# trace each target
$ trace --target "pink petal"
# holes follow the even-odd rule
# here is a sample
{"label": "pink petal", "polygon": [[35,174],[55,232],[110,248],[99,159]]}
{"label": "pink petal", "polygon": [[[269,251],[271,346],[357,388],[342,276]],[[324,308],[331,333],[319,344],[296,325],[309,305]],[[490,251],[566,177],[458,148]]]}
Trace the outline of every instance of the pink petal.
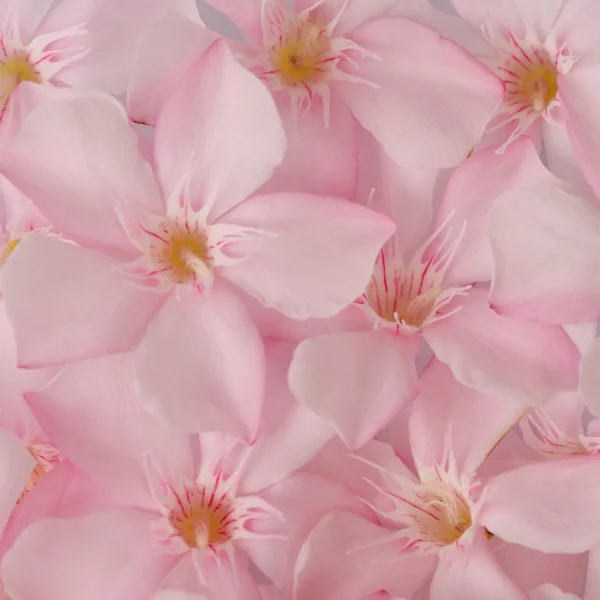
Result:
{"label": "pink petal", "polygon": [[[552,173],[561,179],[574,183],[578,192],[586,197],[594,198],[594,194],[583,173],[575,154],[565,120],[554,120],[550,123],[542,120],[541,126],[544,157],[544,163]],[[564,109],[557,107],[558,113],[564,116]]]}
{"label": "pink petal", "polygon": [[[195,581],[194,590],[203,591],[199,595],[181,591],[168,590],[157,593],[152,600],[262,600],[262,596],[248,568],[248,560],[237,550],[226,552],[208,552],[200,566],[204,580],[201,584],[193,566],[191,575]],[[173,571],[177,571],[183,562],[189,563],[193,562],[186,557],[178,563]],[[162,587],[168,589],[164,582]],[[172,577],[172,572],[168,577]]]}
{"label": "pink petal", "polygon": [[441,173],[440,169],[414,169],[402,168],[392,161],[381,146],[370,133],[360,130],[359,145],[360,174],[358,195],[359,201],[373,209],[391,218],[397,226],[393,241],[396,252],[408,263],[416,250],[430,234],[432,224],[434,202],[439,202],[438,191]]}
{"label": "pink petal", "polygon": [[600,541],[600,513],[597,508],[600,501],[600,480],[597,475],[600,464],[600,457],[594,456],[581,457],[531,464],[497,476],[489,484],[486,490],[485,502],[479,519],[487,529],[505,541],[519,544],[535,550],[552,553],[579,553],[589,550]]}
{"label": "pink petal", "polygon": [[373,482],[380,487],[385,487],[386,483],[382,472],[398,474],[410,480],[414,479],[414,475],[395,453],[392,446],[376,439],[372,440],[356,451],[349,451],[347,446],[338,438],[334,438],[301,470],[305,472],[324,476],[344,484],[355,492],[359,498],[379,507],[381,493],[373,486]]}
{"label": "pink petal", "polygon": [[408,597],[417,592],[435,567],[436,557],[408,558],[400,553],[401,543],[395,542],[390,532],[357,515],[343,511],[336,511],[327,515],[319,522],[306,541],[298,557],[295,578],[295,600],[313,600],[318,597],[336,600],[364,600],[366,595],[384,588],[402,597]]}
{"label": "pink petal", "polygon": [[0,303],[0,341],[0,381],[2,381],[2,393],[0,397],[0,428],[10,430],[22,438],[32,439],[39,434],[39,427],[24,400],[23,393],[28,390],[35,389],[43,385],[56,375],[56,369],[25,370],[17,368],[17,352],[13,330],[6,311],[6,304],[3,299]]}
{"label": "pink petal", "polygon": [[6,0],[1,4],[3,5],[0,9],[0,17],[4,23],[7,15],[12,11],[15,20],[15,24],[21,39],[25,43],[29,43],[36,29],[47,13],[51,4],[44,2],[39,2],[39,0]]}
{"label": "pink petal", "polygon": [[585,594],[583,598],[585,600],[594,600],[599,597],[600,591],[600,545],[596,545],[589,553],[589,561]]}
{"label": "pink petal", "polygon": [[186,432],[207,431],[219,431],[232,434],[250,443],[256,438],[260,421],[264,382],[264,352],[262,342],[242,303],[227,289],[217,284],[203,302],[197,297],[178,298],[174,293],[169,299],[148,328],[147,334],[134,352],[136,370],[141,389],[140,400],[149,411],[168,424]]}
{"label": "pink petal", "polygon": [[[253,561],[268,578],[289,598],[292,590],[294,565],[304,542],[311,531],[322,517],[332,510],[339,509],[354,513],[364,518],[372,515],[371,511],[346,487],[329,479],[313,475],[297,473],[261,493],[261,497],[285,516],[281,521],[273,521],[263,526],[265,536],[246,540],[241,543]],[[270,539],[267,535],[275,536]]]}
{"label": "pink petal", "polygon": [[415,399],[410,419],[410,440],[416,464],[441,464],[449,445],[460,472],[474,473],[492,450],[520,419],[528,408],[510,397],[490,396],[464,386],[455,380],[449,368],[434,358],[426,368],[419,380],[419,391]]}
{"label": "pink petal", "polygon": [[485,25],[491,26],[494,30],[511,31],[516,35],[524,34],[527,26],[533,31],[545,38],[555,22],[563,4],[563,0],[504,0],[500,2],[493,0],[451,0],[452,4],[460,15],[478,29]]}
{"label": "pink petal", "polygon": [[101,511],[116,508],[117,504],[108,491],[93,477],[89,476],[67,462],[63,462],[44,475],[27,494],[17,508],[13,512],[0,540],[0,556],[5,553],[29,526],[42,519],[51,518],[77,518]]}
{"label": "pink petal", "polygon": [[235,244],[236,252],[245,257],[243,261],[222,268],[223,275],[241,287],[267,307],[271,307],[292,318],[299,319],[332,317],[349,305],[364,292],[371,276],[377,255],[385,242],[394,231],[394,225],[389,219],[355,203],[339,199],[299,194],[275,194],[252,197],[228,213],[223,222],[262,230],[245,242]]}
{"label": "pink petal", "polygon": [[224,40],[214,43],[190,69],[173,91],[157,122],[155,142],[155,153],[159,176],[166,194],[169,198],[181,183],[183,177],[189,172],[189,197],[195,207],[210,203],[212,217],[216,218],[246,198],[268,180],[276,166],[282,162],[285,150],[285,135],[282,123],[271,95],[257,78],[237,63]]}
{"label": "pink petal", "polygon": [[561,103],[565,112],[567,128],[578,163],[588,181],[596,193],[600,194],[600,178],[597,168],[597,164],[600,159],[600,143],[597,138],[600,134],[600,122],[597,111],[595,101],[600,93],[600,78],[597,65],[594,60],[592,63],[578,65],[574,68],[572,73],[559,77]]}
{"label": "pink petal", "polygon": [[402,406],[411,399],[416,387],[417,377],[414,362],[416,347],[404,338],[385,331],[372,331],[363,333],[344,333],[317,337],[300,343],[294,355],[289,376],[290,388],[298,400],[331,424],[340,437],[352,450],[365,444],[385,426]]}
{"label": "pink petal", "polygon": [[461,311],[427,328],[423,335],[437,357],[449,366],[457,380],[468,386],[488,394],[504,395],[529,404],[539,404],[561,391],[573,390],[577,387],[579,354],[575,346],[561,327],[500,316],[489,307],[485,289],[472,289],[462,303]]}
{"label": "pink petal", "polygon": [[[155,518],[140,511],[126,510],[115,510],[97,513],[80,519],[51,519],[39,521],[27,529],[5,556],[2,565],[1,573],[4,586],[10,596],[24,600],[83,600],[146,600],[164,576],[175,558],[162,554],[151,529],[151,519]],[[35,565],[35,577],[31,576],[31,565]]]}
{"label": "pink petal", "polygon": [[552,182],[554,178],[542,163],[534,146],[529,138],[521,137],[509,146],[503,154],[497,155],[494,148],[484,150],[475,154],[455,170],[449,181],[434,223],[434,229],[440,226],[452,215],[453,221],[459,225],[466,223],[465,232],[444,281],[462,284],[492,280],[493,262],[491,249],[486,233],[486,225],[489,212],[497,198],[508,190],[523,187],[535,186],[542,182]]}
{"label": "pink petal", "polygon": [[440,562],[432,581],[430,596],[430,600],[480,600],[484,599],[521,600],[527,600],[527,594],[512,582],[497,564],[490,552],[485,539],[479,539],[474,547],[469,549],[467,553],[442,553]]}
{"label": "pink petal", "polygon": [[280,94],[275,97],[286,131],[288,146],[284,160],[275,170],[273,177],[259,190],[260,195],[278,192],[299,192],[345,198],[351,200],[355,197],[358,172],[356,140],[356,122],[348,108],[334,92],[331,97],[330,122],[325,125],[322,101],[316,96],[310,110],[301,117],[294,117],[288,95]]}
{"label": "pink petal", "polygon": [[10,431],[0,429],[0,531],[1,533],[35,466],[35,460],[28,451],[25,444]]}
{"label": "pink petal", "polygon": [[189,439],[186,435],[163,428],[142,409],[136,394],[131,353],[86,361],[68,367],[48,386],[39,391],[27,393],[28,403],[39,423],[65,457],[78,467],[102,480],[115,496],[126,504],[151,509],[155,507],[147,477],[147,457],[166,471],[188,479],[193,477],[192,457]]}
{"label": "pink petal", "polygon": [[[360,123],[378,139],[392,159],[402,166],[415,168],[452,167],[461,162],[478,142],[504,94],[503,86],[498,78],[456,44],[443,38],[435,30],[407,19],[389,18],[369,22],[352,32],[352,40],[382,60],[378,60],[370,56],[358,59],[359,76],[380,87],[359,83],[336,82],[335,85]],[[440,84],[444,81],[444,94],[439,94]]]}
{"label": "pink petal", "polygon": [[262,421],[259,435],[245,463],[243,477],[240,483],[240,493],[250,494],[266,488],[290,475],[309,461],[334,434],[329,425],[295,399],[289,390],[287,376],[294,348],[293,344],[281,343],[270,343],[267,347],[267,372]]}
{"label": "pink petal", "polygon": [[127,105],[130,118],[137,122],[154,125],[162,108],[176,84],[190,67],[195,63],[202,54],[217,38],[215,34],[200,24],[187,18],[176,11],[170,10],[140,39],[136,48],[128,92]]}
{"label": "pink petal", "polygon": [[76,88],[81,87],[97,89],[117,95],[125,92],[132,66],[134,49],[139,38],[172,6],[177,6],[184,3],[174,0],[61,0],[55,3],[41,27],[44,32],[58,31],[85,23],[86,35],[66,38],[61,47],[77,50],[84,44],[86,54],[60,71],[57,77],[60,82]]}
{"label": "pink petal", "polygon": [[508,544],[497,538],[492,538],[491,543],[495,558],[501,567],[517,585],[526,590],[532,590],[547,582],[567,591],[580,595],[583,589],[587,564],[587,554],[575,554],[571,555],[546,553],[532,550],[516,544]]}
{"label": "pink petal", "polygon": [[2,270],[2,288],[5,295],[8,315],[14,328],[20,366],[30,368],[61,364],[128,350],[137,343],[149,321],[164,301],[162,295],[140,290],[128,284],[121,275],[114,270],[115,262],[96,252],[43,235],[31,235],[19,243]]}
{"label": "pink petal", "polygon": [[600,417],[600,338],[597,338],[594,343],[583,357],[581,364],[580,392],[587,406],[595,416]]}
{"label": "pink petal", "polygon": [[494,256],[495,270],[490,295],[490,301],[500,313],[552,323],[582,323],[597,320],[600,316],[600,211],[586,200],[571,195],[556,187],[539,187],[512,191],[498,200],[491,212],[488,231]]}
{"label": "pink petal", "polygon": [[0,161],[4,172],[22,192],[29,196],[58,231],[83,244],[130,254],[134,251],[120,224],[115,207],[125,200],[135,208],[162,211],[162,203],[149,165],[139,153],[137,137],[129,125],[125,111],[117,102],[107,96],[91,93],[85,97],[80,95],[71,100],[59,100],[45,103],[31,112],[24,122],[21,130],[3,151]]}

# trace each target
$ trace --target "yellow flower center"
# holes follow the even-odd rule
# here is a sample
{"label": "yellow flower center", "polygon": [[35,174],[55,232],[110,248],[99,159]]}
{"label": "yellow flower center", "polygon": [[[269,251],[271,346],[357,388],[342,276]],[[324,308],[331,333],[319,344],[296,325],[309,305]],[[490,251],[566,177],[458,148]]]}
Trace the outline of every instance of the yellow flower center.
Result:
{"label": "yellow flower center", "polygon": [[281,37],[279,42],[271,49],[270,58],[274,68],[278,72],[283,84],[289,87],[304,84],[309,85],[323,82],[327,76],[326,62],[331,58],[331,41],[329,33],[321,26],[311,19],[301,19],[292,23]]}
{"label": "yellow flower center", "polygon": [[27,81],[41,83],[41,77],[34,65],[29,62],[27,54],[21,52],[12,55],[0,61],[0,81],[3,81],[6,87],[4,93],[9,96],[19,83]]}
{"label": "yellow flower center", "polygon": [[197,275],[210,270],[209,262],[210,256],[206,234],[198,227],[191,228],[187,222],[177,219],[164,221],[155,233],[151,233],[152,237],[152,243],[150,249],[150,254],[158,271],[166,273],[174,283],[181,284],[193,281]]}
{"label": "yellow flower center", "polygon": [[548,57],[545,61],[528,69],[522,69],[520,75],[520,86],[517,86],[515,99],[527,103],[537,112],[543,112],[555,98],[558,92],[557,75],[556,69]]}
{"label": "yellow flower center", "polygon": [[169,513],[168,518],[169,522],[173,528],[190,548],[199,548],[224,543],[230,540],[232,536],[232,526],[235,522],[233,501],[226,495],[218,496],[206,488],[193,488],[187,490],[185,496],[181,496],[179,501]]}
{"label": "yellow flower center", "polygon": [[424,539],[428,539],[440,546],[450,545],[459,540],[472,525],[472,518],[468,502],[459,491],[443,481],[435,479],[416,486],[417,495],[421,500],[422,511],[415,514],[417,526]]}

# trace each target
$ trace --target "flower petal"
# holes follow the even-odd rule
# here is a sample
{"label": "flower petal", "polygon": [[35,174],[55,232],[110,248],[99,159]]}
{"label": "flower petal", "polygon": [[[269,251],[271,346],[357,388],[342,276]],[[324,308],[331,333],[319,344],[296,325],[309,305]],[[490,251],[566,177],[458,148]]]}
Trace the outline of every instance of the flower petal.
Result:
{"label": "flower petal", "polygon": [[575,390],[578,380],[579,352],[562,327],[499,316],[488,306],[485,289],[472,289],[462,303],[461,311],[425,329],[424,336],[437,357],[451,368],[455,378],[463,384],[488,394],[504,395],[529,404],[540,404],[561,391]]}
{"label": "flower petal", "polygon": [[4,24],[7,15],[12,15],[21,40],[26,44],[30,41],[36,29],[47,14],[50,7],[50,3],[37,0],[4,0],[0,9],[0,18]]}
{"label": "flower petal", "polygon": [[13,512],[0,540],[0,553],[2,557],[26,529],[36,522],[48,518],[78,518],[94,513],[115,508],[119,505],[112,496],[102,485],[99,481],[83,472],[67,462],[63,462],[52,469],[37,481],[35,485],[25,496],[19,505]]}
{"label": "flower petal", "polygon": [[274,194],[252,197],[228,213],[224,219],[226,223],[263,230],[246,241],[235,244],[235,252],[245,258],[242,262],[221,268],[223,275],[241,287],[267,307],[272,307],[292,318],[299,319],[332,317],[349,305],[364,292],[371,276],[377,255],[394,230],[394,224],[388,219],[356,203],[339,199],[299,194]]}
{"label": "flower petal", "polygon": [[25,444],[10,431],[0,429],[0,531],[1,533],[35,466],[35,461],[27,449]]}
{"label": "flower petal", "polygon": [[474,547],[470,548],[464,553],[442,553],[440,562],[432,581],[430,596],[430,600],[480,600],[484,599],[521,600],[527,600],[527,594],[513,583],[496,562],[489,550],[485,539],[478,539]]}
{"label": "flower petal", "polygon": [[59,232],[82,244],[129,254],[134,251],[119,221],[115,207],[125,200],[135,208],[162,211],[162,202],[149,165],[138,151],[138,139],[129,125],[126,114],[122,107],[110,97],[90,92],[86,97],[79,95],[71,100],[61,99],[43,104],[31,112],[25,120],[21,130],[2,151],[0,161],[4,174],[23,192],[28,195]]}
{"label": "flower petal", "polygon": [[262,342],[241,301],[232,293],[217,283],[203,302],[196,296],[179,298],[174,293],[169,299],[148,328],[146,335],[134,353],[136,370],[141,390],[140,399],[144,406],[159,419],[185,432],[218,431],[232,434],[250,443],[255,440],[260,422],[264,382],[264,351]]}
{"label": "flower petal", "polygon": [[[434,357],[419,378],[419,391],[414,401],[409,423],[411,446],[416,464],[441,464],[449,446],[460,472],[474,473],[494,448],[520,419],[528,408],[523,404],[508,397],[487,395],[465,386],[455,380],[450,369]],[[473,431],[477,431],[477,435],[473,435]]]}
{"label": "flower petal", "polygon": [[502,474],[491,480],[486,489],[485,503],[480,514],[480,522],[490,531],[507,542],[520,544],[529,548],[543,552],[567,554],[585,552],[600,541],[600,513],[597,509],[600,502],[600,480],[597,476],[600,465],[600,456],[586,456],[579,458],[571,458],[528,465]]}
{"label": "flower petal", "polygon": [[331,424],[343,441],[353,450],[365,444],[383,428],[403,405],[409,401],[416,389],[417,377],[414,362],[416,349],[415,345],[386,331],[372,331],[363,333],[343,333],[316,337],[299,343],[290,367],[289,380],[290,388],[298,400]]}
{"label": "flower petal", "polygon": [[[1,572],[4,587],[10,596],[24,600],[38,600],[42,598],[49,600],[107,600],[147,600],[176,558],[163,554],[153,536],[151,521],[155,516],[132,510],[114,510],[94,514],[80,519],[49,519],[39,521],[26,530],[4,557]],[[31,577],[31,566],[35,565],[36,577]],[[52,540],[52,548],[48,546],[48,540]]]}
{"label": "flower petal", "polygon": [[155,505],[149,486],[146,469],[147,456],[162,468],[183,477],[193,478],[192,457],[188,436],[161,427],[142,407],[136,394],[131,353],[100,358],[69,366],[45,388],[27,394],[28,403],[39,423],[65,458],[86,472],[98,477],[114,495],[128,505],[152,509]]}
{"label": "flower petal", "polygon": [[567,128],[576,157],[585,176],[596,193],[600,194],[600,178],[597,168],[597,164],[600,159],[600,122],[595,106],[595,101],[600,93],[600,78],[595,60],[590,63],[575,66],[572,73],[559,77],[561,103],[565,112]]}
{"label": "flower petal", "polygon": [[155,136],[155,154],[158,171],[165,193],[169,197],[174,193],[184,176],[189,177],[189,197],[195,208],[207,204],[211,205],[214,219],[245,199],[269,179],[275,167],[282,162],[285,151],[285,132],[272,97],[262,83],[253,75],[237,63],[224,41],[216,41],[189,70],[173,91],[157,122]]}
{"label": "flower petal", "polygon": [[464,221],[466,229],[450,266],[443,281],[461,285],[492,280],[493,264],[492,253],[486,233],[486,226],[488,215],[496,199],[507,190],[523,187],[532,187],[542,182],[551,182],[554,178],[542,163],[534,146],[529,138],[523,137],[511,144],[503,154],[497,155],[494,149],[487,149],[477,153],[455,170],[449,181],[434,223],[434,229],[440,227],[450,216],[459,228]]}
{"label": "flower petal", "polygon": [[290,392],[287,379],[288,371],[295,345],[284,343],[270,343],[267,347],[267,374],[262,421],[259,435],[248,456],[239,489],[241,493],[250,494],[265,488],[283,479],[301,467],[316,454],[319,450],[334,434],[329,425],[295,399]]}
{"label": "flower petal", "polygon": [[435,567],[436,557],[411,558],[403,557],[400,552],[402,543],[395,540],[390,532],[355,514],[339,510],[324,516],[313,530],[299,553],[295,577],[295,600],[311,600],[318,598],[353,600],[362,600],[370,593],[384,589],[401,596],[412,597],[426,581]]}
{"label": "flower petal", "polygon": [[170,10],[141,38],[136,47],[132,72],[129,84],[127,103],[128,113],[132,120],[145,124],[154,125],[173,88],[185,73],[217,38],[215,34],[201,24],[185,17],[178,12]]}
{"label": "flower petal", "polygon": [[20,367],[31,368],[61,364],[128,350],[136,344],[148,323],[164,301],[162,295],[140,290],[128,284],[121,274],[114,272],[115,262],[94,251],[42,235],[31,235],[21,241],[2,270],[2,287],[9,317],[14,328]]}
{"label": "flower petal", "polygon": [[282,120],[286,130],[288,146],[283,162],[276,168],[272,178],[259,191],[260,195],[278,192],[298,192],[337,197],[353,200],[355,196],[358,173],[356,131],[355,119],[339,96],[334,93],[331,95],[330,122],[325,127],[324,110],[320,97],[315,97],[309,111],[301,117],[294,117],[289,99],[280,95],[275,97]]}
{"label": "flower petal", "polygon": [[62,47],[79,51],[82,45],[87,51],[82,57],[67,66],[58,73],[57,78],[61,83],[77,88],[83,87],[97,89],[117,95],[125,92],[132,65],[134,49],[139,38],[159,18],[170,8],[185,4],[180,0],[60,0],[54,3],[41,27],[41,32],[53,32],[85,24],[85,36],[68,36],[62,43]]}
{"label": "flower petal", "polygon": [[359,183],[358,198],[360,202],[389,217],[395,222],[397,227],[393,240],[393,245],[396,255],[400,255],[407,264],[417,249],[430,234],[434,215],[433,206],[440,201],[438,190],[442,173],[440,169],[416,169],[402,168],[392,161],[381,146],[370,133],[362,130],[359,136]]}
{"label": "flower petal", "polygon": [[590,551],[585,594],[582,600],[594,600],[600,593],[600,545],[598,545]]}
{"label": "flower petal", "polygon": [[490,541],[494,556],[502,568],[516,584],[526,590],[532,590],[546,583],[552,584],[566,591],[567,590],[580,596],[583,589],[588,560],[586,554],[553,554],[532,550],[516,544],[508,544],[495,536]]}
{"label": "flower petal", "polygon": [[372,513],[350,489],[330,479],[302,473],[296,473],[261,493],[261,497],[285,517],[281,520],[273,520],[263,525],[260,532],[264,535],[242,541],[242,545],[253,561],[289,599],[292,595],[294,565],[304,541],[322,516],[335,509],[349,511],[368,518]]}
{"label": "flower petal", "polygon": [[490,293],[490,302],[499,313],[558,324],[590,322],[600,318],[600,211],[588,201],[571,195],[556,187],[538,186],[534,188],[511,191],[501,197],[491,211],[488,231],[495,263],[494,277]]}
{"label": "flower petal", "polygon": [[595,416],[600,417],[600,338],[597,338],[582,359],[581,366],[580,391],[587,406]]}
{"label": "flower petal", "polygon": [[[352,33],[351,40],[375,55],[357,59],[359,76],[378,86],[335,81],[335,86],[361,124],[378,139],[392,159],[402,166],[416,168],[453,167],[461,162],[480,139],[491,117],[502,100],[504,93],[503,85],[498,78],[461,48],[432,29],[409,19],[389,18],[369,22]],[[438,93],[443,83],[444,94]]]}

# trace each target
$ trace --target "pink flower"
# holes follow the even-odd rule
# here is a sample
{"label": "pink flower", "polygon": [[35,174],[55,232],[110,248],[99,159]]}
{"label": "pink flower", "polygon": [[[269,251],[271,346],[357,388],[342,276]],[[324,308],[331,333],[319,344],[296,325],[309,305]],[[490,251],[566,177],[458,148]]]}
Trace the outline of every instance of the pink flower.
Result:
{"label": "pink flower", "polygon": [[493,51],[486,54],[493,57],[485,61],[505,81],[506,95],[497,119],[493,120],[494,127],[508,126],[509,132],[503,141],[506,145],[537,123],[536,131],[541,132],[549,162],[564,176],[574,170],[569,165],[570,156],[574,150],[577,162],[592,187],[598,192],[600,185],[596,165],[600,155],[599,135],[600,125],[595,105],[600,70],[597,63],[597,40],[590,24],[598,18],[598,5],[586,0],[557,0],[550,3],[536,0],[516,0],[506,3],[493,0],[451,0],[461,16],[485,36]]}
{"label": "pink flower", "polygon": [[[487,71],[478,67],[463,50],[426,27],[406,19],[385,16],[392,3],[387,1],[364,4],[359,0],[297,0],[290,11],[282,0],[253,0],[245,11],[238,11],[238,4],[229,0],[210,0],[211,4],[231,17],[246,37],[249,46],[244,53],[255,71],[275,93],[289,97],[293,114],[306,114],[315,103],[327,125],[333,111],[350,110],[359,123],[374,135],[394,160],[405,166],[454,166],[472,149],[501,97],[502,89],[497,80]],[[444,102],[438,102],[438,86],[443,79],[447,94]],[[340,98],[347,107],[329,105],[335,98]]]}
{"label": "pink flower", "polygon": [[[579,554],[594,547],[600,538],[600,521],[596,510],[600,488],[594,475],[599,469],[598,456],[585,456],[541,462],[502,472],[486,480],[478,476],[479,467],[503,437],[519,421],[523,406],[500,397],[490,397],[463,386],[454,380],[448,368],[434,359],[424,371],[409,423],[409,436],[415,468],[414,474],[397,458],[391,458],[385,444],[376,441],[350,458],[374,468],[369,478],[375,491],[366,502],[379,514],[385,529],[339,511],[324,518],[310,535],[302,551],[296,573],[297,600],[311,597],[319,586],[328,585],[332,590],[342,585],[343,574],[352,574],[345,586],[358,590],[343,597],[359,599],[364,591],[383,588],[392,593],[410,596],[431,579],[430,600],[480,600],[486,596],[525,600],[528,596],[508,570],[504,571],[498,550],[508,542],[547,554],[540,567],[533,561],[528,565],[535,570],[539,586],[548,581],[548,567],[555,554]],[[326,539],[337,549],[333,556],[327,556]],[[343,475],[341,481],[354,484]]]}
{"label": "pink flower", "polygon": [[[360,0],[296,0],[290,11],[283,0],[251,0],[243,6],[230,0],[210,0],[210,4],[228,15],[246,37],[244,44],[231,43],[239,59],[263,80],[272,92],[288,134],[288,154],[267,186],[268,191],[292,190],[346,197],[354,197],[357,177],[357,121],[374,135],[398,163],[409,166],[455,166],[477,143],[504,92],[500,81],[458,46],[438,35],[434,30],[408,19],[386,16],[390,1],[363,4]],[[186,69],[205,49],[214,35],[192,20],[171,13],[141,41],[129,94],[128,109],[134,120],[154,124],[161,104],[178,78],[191,76]],[[154,59],[158,47],[166,49],[168,58]],[[438,92],[441,81],[448,91],[442,102]]]}
{"label": "pink flower", "polygon": [[[266,392],[271,417],[253,449],[221,433],[190,436],[164,428],[141,408],[136,393],[131,355],[116,355],[78,363],[66,368],[61,375],[40,391],[28,394],[29,406],[59,449],[72,463],[98,480],[119,504],[115,508],[100,510],[82,518],[38,521],[20,536],[2,562],[2,578],[8,593],[24,600],[39,598],[74,600],[86,594],[89,599],[111,598],[117,600],[148,598],[164,580],[165,589],[181,589],[181,581],[209,582],[220,577],[222,569],[241,579],[228,582],[234,590],[248,580],[248,556],[280,590],[290,588],[292,569],[303,539],[322,515],[337,506],[366,517],[371,514],[345,486],[320,476],[292,473],[303,462],[299,456],[315,453],[323,439],[290,396],[282,395],[290,352],[277,348],[270,366],[270,384]],[[24,564],[45,564],[34,579],[21,576]],[[260,458],[270,445],[279,451],[271,451],[270,464]],[[47,539],[53,539],[53,552],[47,552]],[[277,440],[283,434],[284,445]]]}
{"label": "pink flower", "polygon": [[536,405],[564,390],[573,390],[577,387],[579,353],[562,328],[500,316],[490,309],[486,287],[472,285],[492,279],[492,258],[489,243],[482,232],[491,204],[504,190],[537,184],[551,179],[529,140],[523,139],[498,157],[490,149],[477,154],[458,167],[449,180],[437,213],[433,215],[433,179],[420,174],[422,181],[411,182],[406,173],[383,161],[374,198],[377,207],[397,220],[397,235],[383,248],[367,288],[351,310],[364,312],[362,324],[352,323],[352,329],[303,341],[298,347],[290,372],[290,387],[299,400],[329,422],[348,446],[356,449],[372,438],[413,396],[416,384],[415,359],[424,340],[439,360],[449,365],[457,380],[480,391],[516,398]]}
{"label": "pink flower", "polygon": [[154,152],[156,180],[121,109],[108,98],[93,95],[48,103],[31,113],[1,159],[6,175],[25,192],[61,233],[79,245],[35,235],[20,243],[3,270],[3,288],[16,334],[20,366],[30,367],[69,362],[135,348],[136,369],[147,406],[167,421],[187,431],[215,430],[231,433],[250,442],[255,439],[260,422],[264,373],[263,343],[241,299],[241,291],[295,319],[333,316],[353,301],[366,285],[379,249],[393,231],[393,224],[386,218],[359,205],[334,198],[294,194],[250,196],[268,177],[285,152],[284,134],[272,100],[259,81],[235,62],[223,42],[218,42],[194,65],[193,74],[174,92],[157,125]]}
{"label": "pink flower", "polygon": [[[42,85],[82,87],[101,89],[118,94],[125,89],[136,43],[139,37],[166,8],[165,3],[151,1],[142,3],[137,0],[127,0],[123,3],[112,0],[102,0],[98,2],[63,0],[54,3],[31,0],[16,0],[5,3],[0,11],[0,119],[4,116],[10,97],[24,81]],[[117,22],[110,16],[117,8],[120,12],[120,18]],[[111,29],[106,26],[107,20],[114,21]],[[175,4],[169,0],[166,5]]]}

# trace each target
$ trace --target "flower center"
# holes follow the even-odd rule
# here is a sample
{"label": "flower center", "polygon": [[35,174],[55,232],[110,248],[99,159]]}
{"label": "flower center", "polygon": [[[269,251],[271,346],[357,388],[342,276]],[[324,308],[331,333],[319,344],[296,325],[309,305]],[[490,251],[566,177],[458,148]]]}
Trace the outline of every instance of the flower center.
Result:
{"label": "flower center", "polygon": [[193,228],[185,219],[164,219],[154,231],[146,230],[150,237],[148,253],[156,268],[156,273],[164,273],[173,283],[180,284],[193,282],[198,275],[202,276],[210,271],[210,255],[206,233],[200,226],[197,221]]}
{"label": "flower center", "polygon": [[415,526],[422,541],[428,542],[435,546],[444,547],[452,544],[459,540],[472,524],[472,518],[469,505],[461,493],[449,484],[441,480],[433,479],[424,483],[416,484],[413,489],[415,500],[413,517]]}
{"label": "flower center", "polygon": [[441,294],[441,289],[427,279],[427,268],[420,273],[414,271],[410,272],[401,265],[386,265],[384,254],[378,264],[364,295],[366,302],[380,318],[390,323],[400,323],[412,328],[420,328],[432,313]]}
{"label": "flower center", "polygon": [[321,83],[327,80],[329,73],[328,63],[333,61],[331,38],[327,30],[310,18],[298,18],[289,24],[272,46],[269,54],[270,60],[282,83],[286,87],[294,87],[300,85],[309,86]]}
{"label": "flower center", "polygon": [[519,423],[523,436],[524,441],[534,450],[548,459],[558,459],[570,456],[596,454],[600,453],[600,440],[582,435],[576,436],[570,435],[555,424],[553,420],[547,415],[543,409],[531,409]]}
{"label": "flower center", "polygon": [[496,72],[505,83],[506,93],[498,120],[491,130],[497,129],[508,124],[514,124],[514,129],[501,151],[528,129],[531,124],[541,116],[548,119],[553,108],[560,105],[560,98],[558,82],[558,76],[569,72],[576,59],[565,45],[558,47],[555,39],[549,38],[542,42],[535,36],[530,34],[525,39],[518,39],[509,31],[508,40],[502,40],[498,46],[502,56],[500,60],[492,62]]}
{"label": "flower center", "polygon": [[28,81],[37,83],[41,82],[41,76],[34,65],[30,64],[28,54],[22,51],[19,51],[0,59],[0,79],[3,84],[5,94],[9,95],[16,87],[20,82]]}
{"label": "flower center", "polygon": [[509,55],[501,69],[503,79],[507,89],[506,94],[506,103],[516,110],[524,111],[528,110],[537,113],[541,113],[548,109],[558,93],[557,77],[558,73],[555,61],[551,57],[546,49],[532,47],[528,48],[522,44],[517,44],[515,51]]}
{"label": "flower center", "polygon": [[217,493],[217,487],[211,488],[204,486],[185,487],[184,494],[175,494],[175,502],[167,517],[171,526],[189,548],[200,548],[225,543],[232,539],[236,524],[234,500],[225,493]]}
{"label": "flower center", "polygon": [[36,464],[24,489],[16,504],[21,504],[25,497],[46,473],[50,471],[62,462],[62,458],[57,450],[53,446],[46,444],[34,444],[28,447],[28,450],[36,461]]}
{"label": "flower center", "polygon": [[389,248],[384,248],[378,258],[369,284],[358,304],[368,307],[375,316],[377,325],[394,325],[398,331],[412,332],[434,322],[454,314],[460,307],[447,311],[443,310],[456,296],[465,295],[472,286],[448,287],[443,285],[443,280],[464,233],[464,227],[456,238],[451,241],[452,231],[447,220],[438,230],[433,233],[416,252],[412,260],[407,264]]}

